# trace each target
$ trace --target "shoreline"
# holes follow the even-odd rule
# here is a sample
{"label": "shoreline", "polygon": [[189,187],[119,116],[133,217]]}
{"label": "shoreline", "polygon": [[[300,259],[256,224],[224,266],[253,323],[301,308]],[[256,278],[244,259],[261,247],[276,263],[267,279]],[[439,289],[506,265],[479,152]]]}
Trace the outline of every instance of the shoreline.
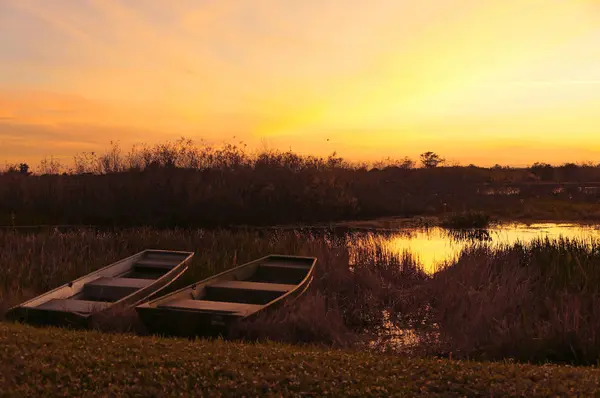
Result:
{"label": "shoreline", "polygon": [[[368,219],[361,219],[305,224],[261,225],[232,225],[216,227],[182,227],[160,228],[152,226],[121,226],[44,224],[36,225],[0,225],[0,231],[19,230],[70,230],[93,229],[105,230],[124,229],[122,230],[145,228],[157,229],[222,230],[288,230],[341,228],[390,231],[403,229],[437,227],[443,228],[442,223],[444,215],[434,215],[430,216],[416,216],[412,217],[392,216],[379,217]],[[491,227],[518,225],[530,226],[537,224],[547,224],[593,226],[600,225],[600,221],[581,217],[557,217],[553,218],[545,217],[538,218],[534,217],[521,218],[505,216],[506,217],[493,217],[488,227],[471,229],[485,229]]]}

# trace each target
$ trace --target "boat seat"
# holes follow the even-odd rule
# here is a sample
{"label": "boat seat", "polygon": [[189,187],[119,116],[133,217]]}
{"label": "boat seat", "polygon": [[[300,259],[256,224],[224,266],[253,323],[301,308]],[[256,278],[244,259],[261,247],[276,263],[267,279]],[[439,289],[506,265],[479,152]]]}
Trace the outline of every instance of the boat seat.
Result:
{"label": "boat seat", "polygon": [[312,264],[306,264],[289,262],[269,261],[267,262],[261,263],[260,266],[263,267],[269,268],[271,267],[276,268],[299,269],[306,270],[310,269],[311,265]]}
{"label": "boat seat", "polygon": [[297,285],[246,281],[223,281],[212,284],[206,286],[206,294],[204,298],[211,301],[235,302],[255,304],[265,304],[294,289]]}
{"label": "boat seat", "polygon": [[67,299],[52,299],[34,308],[48,310],[69,312],[90,313],[102,310],[107,308],[112,304],[108,302]]}
{"label": "boat seat", "polygon": [[300,263],[268,261],[259,265],[255,274],[252,278],[252,281],[282,284],[298,284],[305,278],[311,267]]}
{"label": "boat seat", "polygon": [[83,288],[83,294],[85,298],[90,299],[89,298],[106,301],[115,301],[131,294],[138,290],[144,288],[156,281],[151,279],[129,278],[120,278],[102,277],[91,282],[85,284]]}
{"label": "boat seat", "polygon": [[176,260],[154,259],[141,259],[134,262],[134,267],[139,268],[139,267],[144,268],[156,269],[161,270],[169,270],[173,268],[181,262]]}
{"label": "boat seat", "polygon": [[153,260],[173,262],[179,263],[185,260],[187,256],[186,254],[161,253],[155,253],[149,252],[151,253],[146,253],[142,258],[142,259],[147,260]]}
{"label": "boat seat", "polygon": [[208,288],[216,288],[237,289],[248,290],[265,291],[269,291],[281,293],[286,293],[296,287],[296,285],[290,284],[265,283],[261,282],[243,281],[224,281],[209,285]]}
{"label": "boat seat", "polygon": [[262,308],[262,306],[253,304],[231,302],[185,299],[180,299],[158,305],[161,308],[168,308],[188,310],[192,310],[215,313],[221,313],[244,316],[256,311]]}

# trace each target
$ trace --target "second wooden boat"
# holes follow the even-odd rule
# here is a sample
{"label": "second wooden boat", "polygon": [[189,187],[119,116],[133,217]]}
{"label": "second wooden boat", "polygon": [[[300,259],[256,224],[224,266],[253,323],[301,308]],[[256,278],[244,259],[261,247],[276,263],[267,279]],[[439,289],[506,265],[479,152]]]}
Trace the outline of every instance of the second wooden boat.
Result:
{"label": "second wooden boat", "polygon": [[123,259],[23,303],[10,309],[5,316],[10,320],[41,325],[88,327],[93,321],[108,317],[117,312],[134,306],[151,298],[173,282],[186,271],[194,253],[190,252],[157,250],[146,250],[130,257]]}
{"label": "second wooden boat", "polygon": [[159,334],[183,336],[210,335],[224,334],[234,321],[257,315],[265,309],[279,304],[290,298],[300,296],[311,283],[317,259],[313,257],[304,257],[280,255],[270,255],[224,272],[166,295],[136,306],[136,310],[142,321],[151,332]]}

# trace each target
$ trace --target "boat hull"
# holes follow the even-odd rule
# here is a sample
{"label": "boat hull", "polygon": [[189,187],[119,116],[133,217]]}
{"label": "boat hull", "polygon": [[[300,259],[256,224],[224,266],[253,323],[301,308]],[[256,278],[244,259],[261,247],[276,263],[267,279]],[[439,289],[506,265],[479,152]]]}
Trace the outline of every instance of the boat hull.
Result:
{"label": "boat hull", "polygon": [[[266,312],[275,310],[281,306],[298,298],[305,293],[313,280],[315,260],[301,281],[295,285],[294,289],[274,300],[264,305],[253,305],[257,308],[245,314],[221,312],[217,312],[178,308],[165,308],[157,304],[168,302],[169,296],[178,297],[187,296],[192,298],[194,289],[207,287],[225,280],[235,280],[246,273],[244,267],[261,260],[253,262],[228,271],[186,287],[163,297],[138,305],[135,309],[149,333],[166,336],[195,337],[214,337],[219,336],[226,337],[237,322],[251,320]],[[288,256],[293,259],[298,257]]]}
{"label": "boat hull", "polygon": [[[63,300],[73,294],[73,285],[80,281],[86,281],[91,274],[96,274],[96,280],[102,277],[103,272],[109,272],[112,265],[87,275],[75,281],[43,294],[18,306],[11,308],[4,316],[11,321],[25,323],[38,326],[55,326],[82,329],[96,327],[121,314],[126,310],[154,298],[186,272],[193,253],[189,253],[188,257],[153,282],[119,300],[109,303],[100,303],[94,308],[94,303],[80,300],[75,300],[79,303],[90,303],[92,310],[84,312],[72,311],[65,309],[44,307],[44,298],[48,303],[54,299]],[[134,261],[142,255],[145,251],[122,261]],[[43,305],[30,305],[38,302]]]}
{"label": "boat hull", "polygon": [[136,307],[137,314],[149,332],[156,335],[166,336],[189,337],[212,337],[225,336],[232,326],[239,318],[235,316],[226,314],[220,315],[189,311],[174,310],[162,308]]}
{"label": "boat hull", "polygon": [[90,318],[89,316],[73,312],[41,310],[35,308],[17,307],[8,311],[5,316],[8,320],[15,322],[24,323],[36,326],[47,326],[66,327],[74,329],[84,329],[89,327],[90,323]]}

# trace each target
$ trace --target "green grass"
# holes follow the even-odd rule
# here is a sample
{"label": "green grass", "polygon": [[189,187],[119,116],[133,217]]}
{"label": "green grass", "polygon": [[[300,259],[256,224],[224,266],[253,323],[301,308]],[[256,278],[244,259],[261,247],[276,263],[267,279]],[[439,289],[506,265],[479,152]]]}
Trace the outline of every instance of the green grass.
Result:
{"label": "green grass", "polygon": [[432,359],[413,359],[397,356],[383,356],[372,353],[324,349],[313,346],[290,346],[272,343],[243,343],[209,340],[168,339],[119,334],[103,334],[96,332],[78,332],[52,328],[42,328],[0,323],[0,390],[5,397],[53,396],[357,396],[599,396],[600,369],[549,365],[537,366],[520,364],[475,362]]}

